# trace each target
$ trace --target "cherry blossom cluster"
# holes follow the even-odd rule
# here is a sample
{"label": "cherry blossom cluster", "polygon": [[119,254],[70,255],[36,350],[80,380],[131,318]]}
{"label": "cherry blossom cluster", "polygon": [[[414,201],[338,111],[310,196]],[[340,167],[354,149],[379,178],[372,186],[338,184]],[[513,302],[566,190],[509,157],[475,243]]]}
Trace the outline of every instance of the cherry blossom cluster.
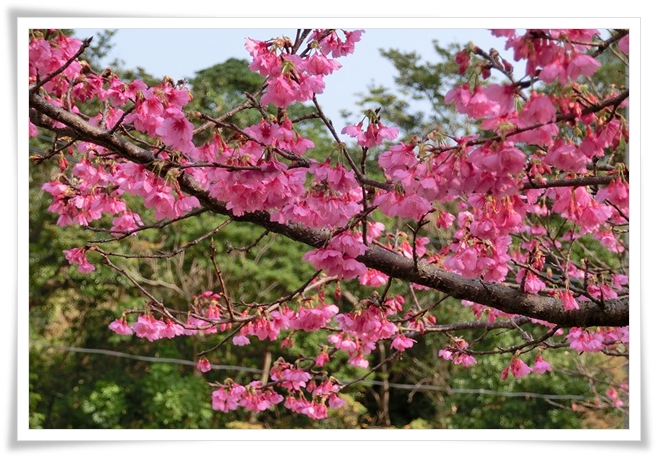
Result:
{"label": "cherry blossom cluster", "polygon": [[[327,336],[326,343],[313,361],[317,367],[324,367],[330,360],[329,351],[331,346],[348,354],[350,364],[363,368],[369,367],[365,358],[375,346],[375,342],[386,339],[391,340],[390,346],[400,352],[412,348],[416,340],[399,333],[398,327],[387,318],[403,311],[404,300],[402,296],[391,296],[383,302],[368,301],[352,312],[341,314],[337,306],[326,304],[324,293],[319,293],[313,300],[307,300],[295,311],[286,306],[249,320],[247,311],[241,315],[244,319],[239,334],[231,339],[235,347],[250,344],[249,336],[276,341],[282,331],[293,333],[300,330],[309,332],[332,327],[336,332]],[[270,377],[272,384],[262,385],[256,381],[241,387],[230,380],[214,391],[212,402],[215,410],[228,411],[242,407],[251,411],[263,411],[282,401],[283,396],[276,392],[277,387],[287,390],[284,406],[296,412],[305,414],[314,419],[326,418],[328,408],[339,408],[345,403],[338,395],[339,387],[335,380],[328,379],[316,385],[315,374],[279,359],[271,368]],[[120,335],[135,335],[153,342],[159,339],[224,332],[233,328],[234,323],[226,323],[227,315],[221,294],[209,290],[194,298],[190,306],[192,312],[184,323],[174,318],[157,318],[153,313],[141,313],[130,326],[126,315],[109,324],[109,329]],[[198,360],[197,366],[200,371],[206,373],[212,370],[209,358],[203,357]],[[288,335],[282,343],[283,347],[294,344]],[[311,394],[311,400],[305,398],[302,389]]]}
{"label": "cherry blossom cluster", "polygon": [[252,70],[267,78],[267,89],[261,100],[263,104],[271,103],[283,109],[293,103],[311,100],[315,94],[319,94],[323,92],[325,84],[322,78],[341,68],[341,64],[334,59],[330,59],[328,55],[339,57],[353,52],[355,42],[359,41],[362,31],[345,32],[345,40],[341,39],[336,31],[325,32],[317,29],[313,35],[313,45],[315,50],[304,56],[297,55],[291,52],[292,44],[288,39],[282,38],[266,42],[250,39],[246,40],[246,48],[253,59],[250,65]]}
{"label": "cherry blossom cluster", "polygon": [[[261,219],[288,227],[301,226],[329,236],[302,257],[332,281],[355,280],[372,289],[389,285],[392,277],[366,264],[365,256],[378,247],[419,264],[430,264],[461,277],[494,284],[505,283],[529,295],[555,299],[570,314],[591,302],[603,309],[604,301],[628,296],[628,269],[606,266],[570,255],[575,249],[604,248],[624,266],[629,215],[628,168],[619,159],[629,138],[624,110],[628,105],[628,92],[615,87],[604,93],[590,89],[585,80],[593,78],[602,65],[594,49],[606,50],[597,30],[494,30],[492,34],[505,37],[516,61],[526,62],[526,75],[517,83],[510,62],[470,46],[454,57],[460,74],[472,77],[445,93],[444,101],[479,129],[477,135],[459,136],[436,133],[397,141],[400,130],[383,119],[378,111],[367,111],[360,122],[337,129],[325,123],[339,144],[334,155],[319,158],[309,153],[316,145],[302,135],[284,108],[312,100],[326,88],[324,79],[342,66],[336,59],[353,53],[363,31],[315,30],[304,35],[308,43],[283,37],[266,41],[247,39],[245,47],[251,57],[250,69],[267,79],[248,107],[263,114],[258,122],[243,128],[205,117],[210,124],[237,132],[229,141],[218,131],[201,141],[194,135],[199,114],[187,112],[192,92],[169,78],[152,87],[140,80],[125,82],[110,70],[97,75],[79,56],[87,44],[56,31],[38,32],[30,42],[29,79],[31,90],[53,106],[77,115],[102,134],[103,140],[74,139],[50,154],[58,159],[59,174],[41,188],[53,198],[48,210],[58,216],[57,225],[101,226],[116,239],[136,234],[154,221],[174,221],[187,216],[209,199],[225,206],[234,218],[256,213]],[[293,345],[296,331],[330,331],[309,367],[280,360],[273,365],[267,383],[238,384],[229,379],[214,385],[213,409],[262,411],[281,403],[288,409],[319,420],[343,403],[338,382],[313,369],[326,366],[335,352],[345,352],[350,365],[369,368],[368,356],[381,340],[397,352],[409,351],[425,331],[438,324],[434,315],[394,294],[362,300],[348,312],[331,303],[315,280],[318,294],[271,305],[238,305],[229,300],[229,290],[207,291],[195,297],[188,312],[181,313],[152,302],[146,311],[129,311],[108,326],[116,333],[154,340],[182,336],[231,334],[235,346],[249,345],[252,339],[280,341],[283,348]],[[570,348],[579,352],[595,352],[629,347],[628,327],[572,328],[565,337]],[[64,251],[65,258],[83,274],[95,271],[94,260],[110,255],[98,247],[89,245]],[[460,366],[477,364],[470,343],[461,337],[452,337],[438,356]],[[548,373],[550,366],[538,353],[531,368],[516,353],[501,377]],[[463,299],[477,321],[493,323],[517,316]],[[69,139],[71,126],[33,116],[30,121],[30,136],[39,136],[39,126]],[[104,138],[116,136],[143,151],[138,159],[115,151]],[[351,156],[355,150],[379,167],[382,180],[372,180]],[[450,238],[437,248],[417,232],[428,223]],[[408,223],[409,232],[389,230],[380,220],[398,219]],[[628,58],[630,36],[625,32],[614,46]],[[198,359],[199,371],[211,372],[210,359]],[[504,83],[491,79],[492,69],[504,77]],[[533,319],[534,324],[551,329],[554,324]],[[278,116],[265,114],[270,105],[278,109]],[[607,396],[618,404],[617,390]],[[411,283],[411,291],[424,289]]]}

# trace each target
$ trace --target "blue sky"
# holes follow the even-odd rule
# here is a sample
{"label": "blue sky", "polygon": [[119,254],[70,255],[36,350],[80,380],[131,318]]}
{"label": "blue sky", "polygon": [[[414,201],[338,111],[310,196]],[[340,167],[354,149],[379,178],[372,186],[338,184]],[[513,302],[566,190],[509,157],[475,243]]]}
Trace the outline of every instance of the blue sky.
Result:
{"label": "blue sky", "polygon": [[[284,35],[294,38],[295,29],[283,29],[169,28],[119,28],[113,39],[114,49],[105,61],[122,60],[126,68],[142,67],[156,77],[170,76],[175,80],[193,77],[196,72],[232,57],[250,59],[244,47],[245,37],[262,40]],[[320,104],[339,129],[343,125],[339,113],[343,108],[354,112],[353,103],[358,92],[366,92],[368,86],[372,84],[393,87],[395,71],[391,63],[380,56],[379,49],[395,48],[404,51],[415,51],[425,60],[436,62],[437,56],[431,43],[436,38],[442,46],[452,42],[465,43],[472,41],[485,50],[494,47],[503,53],[504,40],[493,37],[487,29],[445,29],[411,28],[397,29],[367,28],[356,48],[356,53],[339,59],[343,68],[326,78],[326,90],[318,98]],[[85,38],[102,31],[102,29],[76,29],[76,37]]]}

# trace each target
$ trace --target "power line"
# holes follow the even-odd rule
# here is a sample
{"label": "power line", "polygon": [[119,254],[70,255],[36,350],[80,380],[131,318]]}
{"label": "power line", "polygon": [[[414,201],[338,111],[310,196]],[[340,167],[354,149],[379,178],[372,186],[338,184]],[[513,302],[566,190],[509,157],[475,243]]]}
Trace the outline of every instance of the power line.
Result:
{"label": "power line", "polygon": [[[62,346],[57,346],[45,343],[34,341],[30,341],[30,345],[36,345],[66,351],[73,352],[97,354],[120,357],[150,362],[172,363],[193,366],[197,365],[192,361],[173,358],[167,358],[140,356],[111,350],[83,348]],[[220,365],[212,364],[211,367],[216,370],[232,370],[256,373],[262,373],[262,370],[240,366]]]}
{"label": "power line", "polygon": [[[512,397],[535,398],[549,400],[584,400],[588,398],[577,395],[560,395],[544,394],[528,392],[508,392],[483,389],[461,389],[431,385],[416,385],[410,384],[388,383],[376,380],[362,380],[359,384],[378,386],[386,385],[392,388],[417,391],[440,391],[449,394],[474,394]],[[150,362],[157,362],[196,366],[194,362],[187,360],[172,358],[149,357],[130,354],[111,350],[58,346],[35,341],[30,341],[31,345],[41,346],[65,351],[82,353],[97,354],[120,357]],[[230,370],[257,373],[263,373],[260,369],[229,365],[221,365],[211,364],[213,370]],[[347,383],[350,380],[342,380]]]}

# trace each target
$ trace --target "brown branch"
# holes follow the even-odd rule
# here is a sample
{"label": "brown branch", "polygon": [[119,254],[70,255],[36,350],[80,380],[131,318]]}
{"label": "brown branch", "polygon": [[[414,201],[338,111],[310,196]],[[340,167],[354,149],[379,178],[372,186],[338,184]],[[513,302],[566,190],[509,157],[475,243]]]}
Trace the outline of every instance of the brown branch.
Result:
{"label": "brown branch", "polygon": [[617,178],[614,176],[587,176],[589,177],[584,177],[568,179],[548,181],[543,183],[535,182],[528,182],[522,185],[522,190],[533,189],[559,187],[574,187],[594,185],[607,185]]}
{"label": "brown branch", "polygon": [[437,325],[426,327],[423,332],[447,332],[468,330],[475,329],[483,329],[487,330],[496,329],[512,329],[530,322],[530,318],[521,316],[508,320],[497,320],[493,322],[482,321],[466,322],[461,323]]}
{"label": "brown branch", "polygon": [[[605,306],[601,308],[593,302],[580,302],[578,310],[566,311],[561,300],[551,297],[532,295],[499,283],[487,283],[477,279],[468,279],[429,263],[419,262],[416,269],[413,260],[371,244],[366,253],[356,259],[360,262],[389,276],[435,289],[458,299],[463,299],[489,306],[510,314],[517,314],[553,323],[563,327],[608,326],[627,326],[629,322],[629,298],[625,297],[605,301]],[[225,215],[236,221],[253,223],[273,232],[315,248],[322,248],[330,238],[330,233],[326,230],[313,229],[295,224],[285,225],[271,221],[269,213],[261,211],[236,216],[226,208],[226,204],[215,199],[191,176],[183,173],[177,178],[181,189],[199,200],[202,206],[215,213]],[[116,135],[111,135],[105,130],[89,124],[78,116],[51,104],[33,92],[29,98],[30,107],[37,112],[66,125],[83,139],[97,144],[115,152],[127,160],[142,164],[151,170],[155,168],[154,155]]]}

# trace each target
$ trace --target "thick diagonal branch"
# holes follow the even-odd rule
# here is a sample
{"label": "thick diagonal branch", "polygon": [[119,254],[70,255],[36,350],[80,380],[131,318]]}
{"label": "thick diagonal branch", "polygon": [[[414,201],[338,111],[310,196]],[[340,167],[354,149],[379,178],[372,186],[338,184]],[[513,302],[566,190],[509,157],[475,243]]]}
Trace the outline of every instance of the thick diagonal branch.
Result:
{"label": "thick diagonal branch", "polygon": [[[551,297],[528,294],[502,284],[485,282],[475,279],[468,279],[430,264],[421,262],[415,266],[413,260],[371,244],[365,254],[357,258],[368,267],[375,269],[392,277],[426,286],[459,299],[464,299],[492,307],[510,314],[516,314],[553,323],[563,327],[608,326],[625,326],[629,324],[629,297],[604,301],[604,307],[592,302],[579,302],[580,309],[566,312],[561,301]],[[44,117],[58,121],[65,125],[81,139],[94,143],[114,152],[129,161],[142,164],[150,169],[155,169],[155,159],[154,154],[131,143],[118,135],[92,125],[78,116],[51,104],[37,94],[30,94],[31,119],[33,123],[49,129],[49,124]],[[326,242],[330,234],[325,230],[317,230],[294,224],[284,225],[271,221],[268,213],[262,211],[236,216],[221,202],[212,197],[188,174],[180,173],[178,180],[181,188],[190,195],[195,196],[205,208],[213,212],[229,216],[237,221],[249,222],[315,248],[321,248]],[[159,163],[158,171],[164,171]]]}

